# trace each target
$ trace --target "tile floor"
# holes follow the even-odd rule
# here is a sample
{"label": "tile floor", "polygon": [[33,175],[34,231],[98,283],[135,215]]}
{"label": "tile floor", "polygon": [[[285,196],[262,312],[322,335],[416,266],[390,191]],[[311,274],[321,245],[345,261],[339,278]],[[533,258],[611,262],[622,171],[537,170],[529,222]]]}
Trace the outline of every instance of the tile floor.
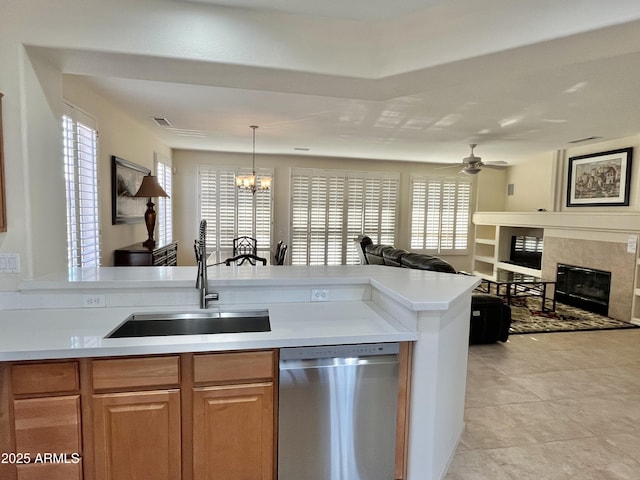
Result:
{"label": "tile floor", "polygon": [[587,480],[640,479],[640,329],[626,330],[515,335],[506,343],[470,346],[465,416],[466,430],[445,480],[550,480],[573,479]]}

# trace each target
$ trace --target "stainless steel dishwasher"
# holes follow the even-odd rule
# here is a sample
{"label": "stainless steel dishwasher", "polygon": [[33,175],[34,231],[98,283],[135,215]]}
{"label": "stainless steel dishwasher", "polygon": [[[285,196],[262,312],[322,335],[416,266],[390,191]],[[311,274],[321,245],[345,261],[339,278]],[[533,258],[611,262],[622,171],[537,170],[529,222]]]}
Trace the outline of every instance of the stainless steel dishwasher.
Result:
{"label": "stainless steel dishwasher", "polygon": [[398,343],[382,343],[315,347],[285,348],[280,350],[278,480],[392,480],[394,476],[396,421],[398,387]]}

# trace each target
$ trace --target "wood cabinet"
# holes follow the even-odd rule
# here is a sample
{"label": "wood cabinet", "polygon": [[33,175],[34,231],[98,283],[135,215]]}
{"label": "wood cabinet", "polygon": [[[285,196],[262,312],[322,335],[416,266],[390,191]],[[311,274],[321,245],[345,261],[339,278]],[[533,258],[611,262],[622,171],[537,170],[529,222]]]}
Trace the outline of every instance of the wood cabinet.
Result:
{"label": "wood cabinet", "polygon": [[177,266],[177,251],[178,245],[176,241],[165,245],[160,245],[150,249],[139,243],[115,250],[114,255],[114,266]]}
{"label": "wood cabinet", "polygon": [[0,451],[7,456],[0,465],[0,478],[8,480],[57,479],[82,480],[83,457],[81,403],[78,361],[62,362],[40,362],[24,364],[4,364],[0,367],[1,385],[0,393]]}
{"label": "wood cabinet", "polygon": [[274,407],[273,382],[248,384],[202,387],[194,389],[193,398],[193,480],[203,480],[220,478],[227,480],[268,480],[273,478],[274,466]]}
{"label": "wood cabinet", "polygon": [[4,94],[0,92],[0,232],[7,232],[6,209],[5,185],[4,174],[4,153],[3,140],[2,117],[2,98]]}
{"label": "wood cabinet", "polygon": [[180,391],[175,389],[93,395],[94,458],[95,470],[95,480],[145,479],[164,480],[180,480],[181,473]]}
{"label": "wood cabinet", "polygon": [[227,480],[270,480],[276,477],[275,401],[275,384],[277,368],[277,356],[273,350],[193,355],[192,422],[193,448],[193,480],[204,480],[220,478]]}
{"label": "wood cabinet", "polygon": [[179,480],[181,476],[182,447],[181,442],[181,412],[179,362],[179,355],[165,356],[101,359],[91,361],[92,417],[95,476],[90,477],[96,480],[110,480],[148,478],[160,480]]}
{"label": "wood cabinet", "polygon": [[[206,480],[214,478],[264,480],[275,479],[275,449],[277,353],[270,351],[255,351],[148,356],[82,360],[85,367],[80,378],[85,406],[85,444],[90,445],[91,459],[84,468],[84,480],[152,479],[157,480]],[[68,435],[74,425],[68,418],[72,402],[71,395],[58,398],[58,415],[66,427],[58,432],[60,437]],[[55,366],[59,377],[67,386],[78,385],[61,366]],[[26,433],[34,428],[23,427]]]}

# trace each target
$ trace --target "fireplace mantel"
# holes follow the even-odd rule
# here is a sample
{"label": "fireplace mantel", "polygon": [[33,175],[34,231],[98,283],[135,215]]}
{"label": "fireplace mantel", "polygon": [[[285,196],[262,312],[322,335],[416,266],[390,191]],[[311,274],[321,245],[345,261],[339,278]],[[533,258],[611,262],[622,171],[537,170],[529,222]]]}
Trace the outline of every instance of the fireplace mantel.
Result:
{"label": "fireplace mantel", "polygon": [[547,228],[570,229],[618,232],[640,232],[640,212],[629,213],[625,212],[509,212],[476,212],[473,216],[473,223],[477,225],[507,225],[517,227]]}

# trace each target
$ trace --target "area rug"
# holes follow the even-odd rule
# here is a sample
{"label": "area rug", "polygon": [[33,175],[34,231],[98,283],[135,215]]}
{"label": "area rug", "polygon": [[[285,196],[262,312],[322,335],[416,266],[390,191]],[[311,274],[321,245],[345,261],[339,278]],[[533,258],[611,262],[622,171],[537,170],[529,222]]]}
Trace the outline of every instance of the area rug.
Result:
{"label": "area rug", "polygon": [[510,334],[539,333],[596,330],[606,330],[626,328],[639,328],[636,325],[583,310],[575,307],[557,303],[555,312],[541,311],[541,303],[540,298],[535,296],[512,299],[511,311],[512,319]]}

